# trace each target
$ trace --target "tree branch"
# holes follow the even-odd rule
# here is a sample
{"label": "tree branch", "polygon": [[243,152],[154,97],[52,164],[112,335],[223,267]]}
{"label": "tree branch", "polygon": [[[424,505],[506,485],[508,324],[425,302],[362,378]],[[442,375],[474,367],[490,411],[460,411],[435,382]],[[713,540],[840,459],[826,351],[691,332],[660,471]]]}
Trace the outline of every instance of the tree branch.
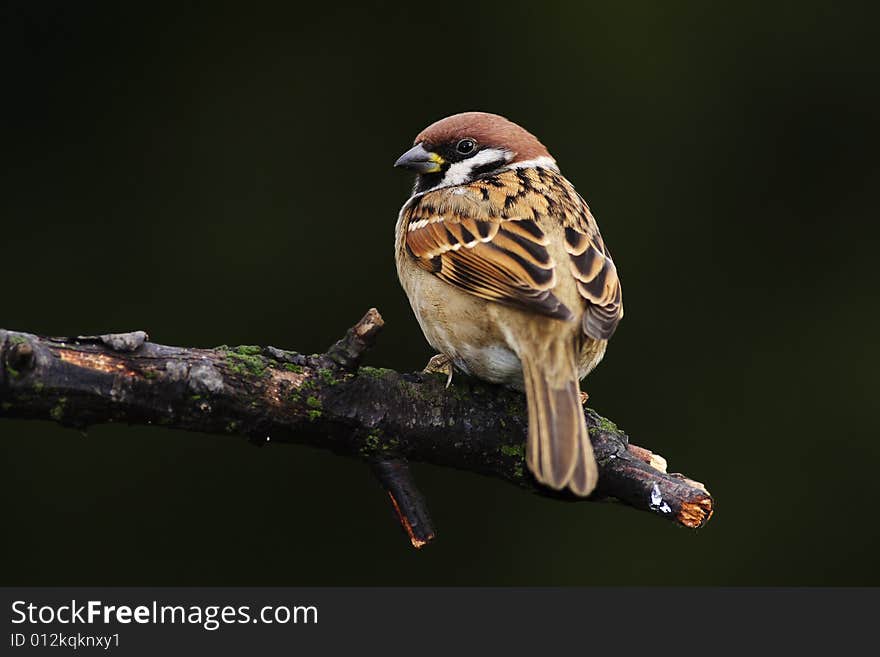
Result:
{"label": "tree branch", "polygon": [[[324,354],[307,356],[273,347],[244,346],[203,349],[170,347],[149,342],[144,332],[56,339],[0,329],[0,417],[50,420],[81,430],[92,424],[111,422],[160,425],[184,430],[244,435],[254,442],[305,443],[367,460],[382,483],[412,543],[418,548],[434,538],[434,531],[422,497],[412,481],[406,460],[428,462],[490,475],[539,494],[572,501],[581,499],[541,486],[525,468],[524,447],[527,423],[523,394],[459,375],[447,390],[444,374],[412,373],[358,366],[383,324],[380,314],[373,308]],[[663,458],[629,444],[628,437],[613,423],[587,408],[587,420],[600,472],[599,486],[589,500],[612,500],[661,515],[691,529],[702,527],[712,515],[713,499],[702,485],[679,474],[667,474]]]}

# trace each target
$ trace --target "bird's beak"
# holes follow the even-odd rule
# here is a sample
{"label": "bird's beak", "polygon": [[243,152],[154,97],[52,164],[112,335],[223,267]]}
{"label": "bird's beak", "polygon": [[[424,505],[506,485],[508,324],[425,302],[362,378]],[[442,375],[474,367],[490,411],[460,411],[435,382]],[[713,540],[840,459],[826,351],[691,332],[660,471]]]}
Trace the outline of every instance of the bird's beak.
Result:
{"label": "bird's beak", "polygon": [[420,174],[433,173],[440,171],[444,162],[443,158],[436,153],[426,150],[420,142],[405,153],[395,162],[394,167],[404,168],[415,171]]}

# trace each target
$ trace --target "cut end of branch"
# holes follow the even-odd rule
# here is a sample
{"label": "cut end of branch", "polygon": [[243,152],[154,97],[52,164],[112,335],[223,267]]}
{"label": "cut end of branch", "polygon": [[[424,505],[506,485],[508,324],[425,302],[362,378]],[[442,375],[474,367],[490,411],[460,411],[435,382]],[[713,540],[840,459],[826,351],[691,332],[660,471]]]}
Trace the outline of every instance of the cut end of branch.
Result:
{"label": "cut end of branch", "polygon": [[679,522],[686,527],[693,529],[698,529],[704,526],[712,516],[714,511],[713,506],[713,500],[711,496],[707,496],[691,502],[683,502],[677,517]]}
{"label": "cut end of branch", "polygon": [[376,308],[370,308],[367,312],[352,329],[354,333],[358,338],[369,346],[374,342],[375,337],[384,326],[384,321]]}
{"label": "cut end of branch", "polygon": [[416,486],[406,461],[402,459],[394,458],[373,461],[373,471],[387,493],[396,516],[414,548],[420,549],[435,539],[435,531],[424,498]]}
{"label": "cut end of branch", "polygon": [[435,538],[434,533],[421,534],[416,532],[412,526],[406,514],[402,511],[398,502],[392,492],[388,491],[389,498],[401,524],[408,536],[413,547],[417,549],[421,549]]}
{"label": "cut end of branch", "polygon": [[346,370],[353,371],[357,368],[364,354],[375,342],[376,337],[384,325],[384,321],[376,308],[370,308],[364,316],[347,332],[345,337],[335,343],[327,352],[327,356],[338,365]]}

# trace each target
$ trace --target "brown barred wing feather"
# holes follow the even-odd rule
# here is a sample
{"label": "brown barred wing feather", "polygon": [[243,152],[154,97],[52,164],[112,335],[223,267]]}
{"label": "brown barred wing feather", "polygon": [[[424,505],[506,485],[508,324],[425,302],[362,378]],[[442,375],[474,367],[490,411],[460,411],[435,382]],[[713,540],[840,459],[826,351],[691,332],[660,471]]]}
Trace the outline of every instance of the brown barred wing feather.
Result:
{"label": "brown barred wing feather", "polygon": [[612,336],[623,314],[622,295],[621,287],[616,268],[588,210],[584,209],[585,214],[575,227],[569,226],[565,229],[566,250],[571,255],[571,271],[577,281],[578,290],[587,303],[583,318],[583,330],[586,335],[597,340],[607,340]]}
{"label": "brown barred wing feather", "polygon": [[551,292],[556,283],[555,268],[547,248],[548,241],[540,227],[531,219],[508,218],[492,213],[490,205],[471,196],[446,190],[439,190],[425,195],[408,209],[405,243],[408,250],[422,268],[465,291],[485,299],[543,314],[550,317],[569,320],[573,318],[572,312]]}

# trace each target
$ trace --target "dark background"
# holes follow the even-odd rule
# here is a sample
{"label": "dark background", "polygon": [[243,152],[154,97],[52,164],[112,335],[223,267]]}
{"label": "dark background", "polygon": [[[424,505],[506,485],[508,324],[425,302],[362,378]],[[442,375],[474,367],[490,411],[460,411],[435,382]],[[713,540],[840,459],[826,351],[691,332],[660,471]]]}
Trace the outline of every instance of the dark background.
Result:
{"label": "dark background", "polygon": [[878,79],[877,17],[855,5],[809,2],[714,5],[701,3],[369,3],[351,9],[332,3],[279,11],[205,3],[202,7],[23,2],[3,5],[2,176],[0,180],[0,327],[58,336],[145,328],[157,342],[176,345],[269,344],[309,352],[323,350],[371,306],[379,307],[388,325],[368,363],[413,371],[431,355],[396,279],[392,253],[394,222],[412,181],[390,165],[425,125],[452,112],[479,109],[505,114],[537,134],[590,203],[622,274],[627,313],[603,363],[586,383],[594,406],[679,470],[705,482],[717,499],[716,516],[698,533],[617,505],[560,504],[475,475],[427,466],[414,466],[440,531],[437,544],[415,553],[395,525],[383,494],[362,463],[303,447],[251,448],[244,440],[142,427],[100,426],[82,435],[47,423],[1,421],[2,584],[880,584],[878,553],[877,289]]}

